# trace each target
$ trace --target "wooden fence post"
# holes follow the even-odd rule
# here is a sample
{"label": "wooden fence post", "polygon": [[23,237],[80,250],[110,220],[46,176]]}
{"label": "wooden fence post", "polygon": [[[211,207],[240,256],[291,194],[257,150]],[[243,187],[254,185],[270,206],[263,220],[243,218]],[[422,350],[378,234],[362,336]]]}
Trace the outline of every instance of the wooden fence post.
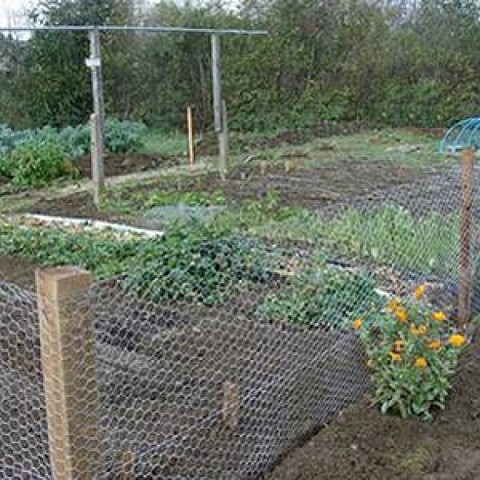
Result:
{"label": "wooden fence post", "polygon": [[86,271],[72,267],[37,269],[36,278],[43,378],[48,428],[49,449],[52,477],[58,480],[90,480],[103,477],[102,464],[98,426],[98,390],[96,379],[95,339],[89,305],[85,295],[91,284],[91,275]]}
{"label": "wooden fence post", "polygon": [[461,234],[458,291],[458,321],[460,327],[465,328],[470,318],[471,310],[470,300],[471,294],[471,266],[470,262],[471,252],[471,232],[473,212],[473,189],[474,163],[475,151],[472,149],[467,149],[462,152],[461,171],[462,204],[461,207]]}
{"label": "wooden fence post", "polygon": [[97,208],[100,208],[101,199],[101,195],[105,185],[105,181],[103,157],[103,150],[101,142],[101,126],[100,117],[97,113],[91,114],[91,166],[93,189],[94,203]]}

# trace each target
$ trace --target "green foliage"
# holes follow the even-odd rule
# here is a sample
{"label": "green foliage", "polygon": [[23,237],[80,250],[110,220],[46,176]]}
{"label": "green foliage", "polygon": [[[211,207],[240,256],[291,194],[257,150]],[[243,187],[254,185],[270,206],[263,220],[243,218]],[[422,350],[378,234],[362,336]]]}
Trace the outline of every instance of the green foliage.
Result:
{"label": "green foliage", "polygon": [[337,328],[350,328],[350,324],[358,317],[368,315],[370,311],[380,305],[380,297],[375,291],[375,285],[372,278],[364,275],[333,270],[325,268],[316,272],[308,272],[303,274],[278,294],[272,294],[267,297],[262,305],[258,307],[256,313],[262,320],[279,320],[292,325],[307,327],[326,326]]}
{"label": "green foliage", "polygon": [[54,180],[68,175],[70,176],[75,173],[72,164],[67,161],[60,145],[54,141],[49,139],[41,142],[32,139],[24,142],[9,153],[0,161],[0,174],[10,179],[12,184],[20,186],[43,186]]}
{"label": "green foliage", "polygon": [[[30,129],[19,131],[15,131],[0,123],[0,171],[14,183],[20,185],[36,185],[45,184],[54,179],[72,172],[65,159],[72,159],[90,153],[90,127],[86,125],[80,125],[76,127],[67,127],[60,130],[49,126],[38,129]],[[116,119],[107,119],[105,127],[105,141],[107,151],[114,153],[129,153],[139,151],[143,145],[142,139],[148,129],[143,123],[128,121],[120,121]],[[44,173],[45,178],[41,178]]]}
{"label": "green foliage", "polygon": [[138,151],[143,147],[142,137],[147,133],[147,128],[143,123],[130,121],[121,121],[117,119],[110,118],[106,120],[105,129],[105,142],[107,151],[114,153],[129,153]]}
{"label": "green foliage", "polygon": [[372,260],[376,263],[393,266],[410,271],[421,271],[425,273],[448,274],[456,268],[455,261],[455,253],[458,249],[459,241],[459,225],[458,216],[454,215],[448,216],[437,214],[432,214],[426,217],[415,218],[410,211],[394,205],[386,205],[376,209],[363,211],[353,210],[324,225],[324,234],[328,242],[338,254]]}
{"label": "green foliage", "polygon": [[0,224],[0,252],[9,255],[19,255],[36,262],[50,266],[73,265],[87,269],[95,274],[96,278],[104,278],[119,274],[124,271],[129,263],[133,261],[140,251],[148,246],[145,240],[134,238],[120,241],[113,232],[105,231],[100,234],[95,232],[75,232],[71,230],[56,228],[34,229],[25,228],[21,229],[13,225]]}
{"label": "green foliage", "polygon": [[403,417],[412,416],[427,421],[433,420],[432,411],[433,407],[444,408],[450,385],[450,379],[456,368],[459,354],[466,339],[455,331],[454,324],[448,320],[442,312],[432,312],[424,302],[409,299],[404,306],[397,301],[392,301],[386,308],[377,312],[375,324],[371,325],[356,324],[365,347],[369,360],[368,364],[372,371],[372,377],[375,388],[374,398],[383,413],[390,411],[400,413]]}
{"label": "green foliage", "polygon": [[207,305],[213,305],[224,301],[233,294],[253,282],[264,283],[272,277],[268,269],[268,257],[263,247],[239,236],[220,237],[202,241],[196,241],[189,236],[174,237],[175,244],[171,238],[157,243],[153,258],[149,255],[142,257],[129,273],[123,285],[127,292],[144,296],[155,302],[178,301],[198,302]]}
{"label": "green foliage", "polygon": [[38,229],[21,229],[3,224],[0,228],[0,252],[4,254],[17,255],[48,265],[76,265],[92,271],[98,279],[122,274],[122,286],[127,294],[139,295],[152,301],[193,301],[208,305],[212,305],[223,301],[236,292],[246,288],[254,282],[265,283],[271,278],[270,268],[273,263],[273,258],[261,243],[238,235],[219,236],[199,225],[170,230],[167,236],[156,239],[147,239],[136,237],[120,239],[112,231],[96,232],[76,232],[72,230],[54,228]]}
{"label": "green foliage", "polygon": [[287,219],[280,221],[269,219],[257,227],[251,226],[252,233],[286,243],[297,242],[314,243],[320,245],[327,254],[334,258],[347,258],[393,267],[400,270],[450,276],[457,268],[456,262],[459,245],[459,219],[457,214],[446,215],[434,214],[416,217],[408,210],[396,205],[383,205],[362,210],[352,208],[331,220],[322,220],[314,213],[302,210],[294,212]]}

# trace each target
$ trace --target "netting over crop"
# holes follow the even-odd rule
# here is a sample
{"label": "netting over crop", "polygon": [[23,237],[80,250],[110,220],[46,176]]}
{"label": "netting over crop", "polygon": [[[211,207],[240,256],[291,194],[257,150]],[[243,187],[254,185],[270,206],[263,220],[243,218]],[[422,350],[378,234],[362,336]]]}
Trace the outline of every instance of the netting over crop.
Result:
{"label": "netting over crop", "polygon": [[[370,384],[363,349],[351,324],[359,317],[368,321],[370,313],[382,308],[387,297],[410,295],[415,286],[426,281],[430,301],[456,315],[460,246],[462,191],[460,170],[455,167],[415,182],[366,194],[302,216],[289,217],[239,232],[203,236],[199,225],[185,226],[142,244],[145,252],[129,269],[113,275],[105,272],[92,283],[83,275],[40,282],[39,295],[7,283],[0,283],[0,375],[3,383],[0,395],[0,477],[12,479],[47,479],[72,466],[69,478],[117,478],[131,471],[134,478],[254,478],[263,473],[308,434],[318,429],[366,392]],[[470,260],[474,276],[478,245],[473,231]],[[191,227],[198,232],[194,241],[188,240]],[[478,218],[478,206],[474,202],[473,225]],[[68,458],[69,449],[77,453],[74,459]],[[473,291],[473,311],[478,307]],[[149,253],[147,243],[157,247]]]}

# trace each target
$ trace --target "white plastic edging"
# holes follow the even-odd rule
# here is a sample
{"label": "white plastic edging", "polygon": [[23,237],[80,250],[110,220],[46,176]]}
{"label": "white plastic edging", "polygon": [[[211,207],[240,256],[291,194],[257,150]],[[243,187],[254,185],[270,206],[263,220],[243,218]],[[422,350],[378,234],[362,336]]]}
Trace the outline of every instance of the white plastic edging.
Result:
{"label": "white plastic edging", "polygon": [[157,237],[164,236],[164,232],[155,230],[144,229],[130,226],[123,224],[118,224],[102,221],[87,219],[83,219],[60,217],[51,216],[36,214],[23,214],[22,217],[28,219],[40,221],[46,223],[57,223],[69,226],[76,226],[88,229],[111,230],[125,234],[135,234],[150,237]]}

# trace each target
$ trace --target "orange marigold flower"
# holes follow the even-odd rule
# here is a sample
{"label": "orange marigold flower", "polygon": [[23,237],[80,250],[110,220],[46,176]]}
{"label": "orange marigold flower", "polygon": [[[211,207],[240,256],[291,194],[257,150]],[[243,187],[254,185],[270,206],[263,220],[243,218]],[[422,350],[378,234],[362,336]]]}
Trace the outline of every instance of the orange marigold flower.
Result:
{"label": "orange marigold flower", "polygon": [[437,312],[432,313],[432,317],[434,321],[440,322],[444,321],[448,318],[447,317],[444,312],[439,311]]}
{"label": "orange marigold flower", "polygon": [[397,361],[401,360],[401,355],[397,353],[391,351],[390,350],[389,355],[393,361]]}
{"label": "orange marigold flower", "polygon": [[427,367],[428,365],[427,360],[423,357],[420,357],[416,358],[414,363],[416,368],[421,369],[423,369]]}
{"label": "orange marigold flower", "polygon": [[363,323],[361,319],[356,319],[353,323],[353,328],[357,330],[361,328]]}
{"label": "orange marigold flower", "polygon": [[397,299],[393,299],[389,301],[386,308],[387,312],[392,313],[394,313],[397,309],[401,307],[401,304],[399,300]]}
{"label": "orange marigold flower", "polygon": [[427,333],[428,329],[426,325],[421,325],[418,327],[417,328],[415,324],[411,324],[410,327],[410,333],[414,335],[422,335],[426,333]]}
{"label": "orange marigold flower", "polygon": [[420,325],[418,328],[418,333],[421,334],[426,334],[428,330],[427,326],[425,325]]}
{"label": "orange marigold flower", "polygon": [[463,346],[466,342],[466,338],[463,335],[459,334],[455,334],[450,336],[449,341],[450,344],[455,347],[459,347]]}
{"label": "orange marigold flower", "polygon": [[398,307],[395,311],[395,318],[401,322],[404,323],[407,321],[408,317],[408,313],[406,309],[402,307]]}
{"label": "orange marigold flower", "polygon": [[394,351],[396,352],[400,352],[402,350],[404,343],[402,340],[398,340],[394,342]]}
{"label": "orange marigold flower", "polygon": [[421,300],[424,296],[426,289],[426,285],[423,284],[423,285],[418,286],[414,291],[414,295],[417,300]]}
{"label": "orange marigold flower", "polygon": [[436,350],[440,349],[442,344],[441,343],[439,340],[434,340],[428,343],[428,348],[432,350]]}

